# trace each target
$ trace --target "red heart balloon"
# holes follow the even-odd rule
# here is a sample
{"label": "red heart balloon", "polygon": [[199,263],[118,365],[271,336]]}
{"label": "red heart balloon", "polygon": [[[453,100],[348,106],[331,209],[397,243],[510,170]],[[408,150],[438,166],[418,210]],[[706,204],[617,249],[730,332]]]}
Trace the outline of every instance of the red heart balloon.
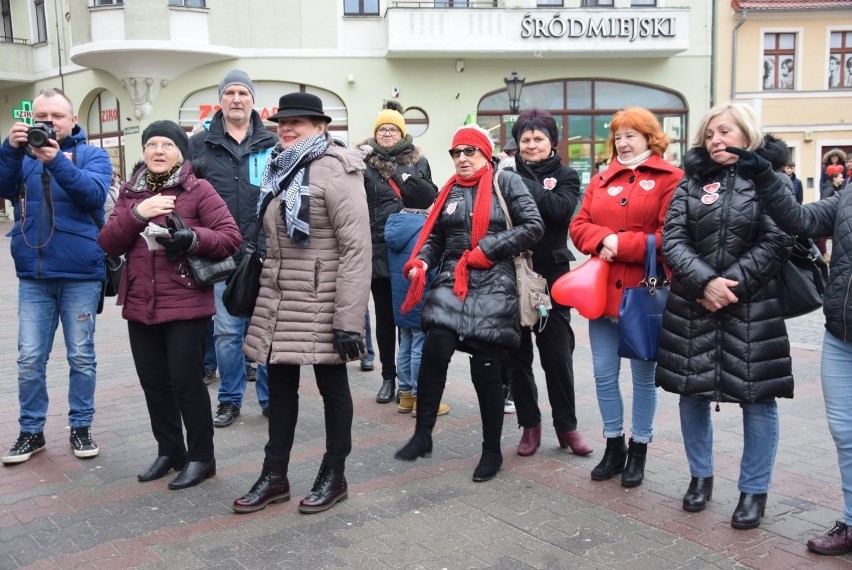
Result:
{"label": "red heart balloon", "polygon": [[595,255],[584,263],[557,279],[551,288],[551,297],[562,305],[573,307],[583,316],[588,319],[596,319],[603,315],[606,306],[607,294],[607,283],[610,265]]}

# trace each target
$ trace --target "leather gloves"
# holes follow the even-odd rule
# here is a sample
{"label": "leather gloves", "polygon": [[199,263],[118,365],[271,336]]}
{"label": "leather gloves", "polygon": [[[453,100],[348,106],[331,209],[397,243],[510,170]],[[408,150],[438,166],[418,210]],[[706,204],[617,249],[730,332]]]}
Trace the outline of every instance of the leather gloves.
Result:
{"label": "leather gloves", "polygon": [[166,223],[170,234],[170,238],[157,238],[157,242],[169,253],[182,254],[191,251],[196,246],[197,240],[196,234],[192,230],[184,228],[177,230],[174,222],[171,217],[166,217]]}
{"label": "leather gloves", "polygon": [[350,332],[337,329],[333,329],[333,346],[339,353],[341,360],[348,361],[356,359],[365,353],[365,348],[364,343],[359,333]]}
{"label": "leather gloves", "polygon": [[739,156],[737,163],[739,173],[744,177],[750,180],[753,180],[760,175],[772,169],[771,164],[767,160],[755,153],[741,148],[728,146],[725,150],[729,153]]}

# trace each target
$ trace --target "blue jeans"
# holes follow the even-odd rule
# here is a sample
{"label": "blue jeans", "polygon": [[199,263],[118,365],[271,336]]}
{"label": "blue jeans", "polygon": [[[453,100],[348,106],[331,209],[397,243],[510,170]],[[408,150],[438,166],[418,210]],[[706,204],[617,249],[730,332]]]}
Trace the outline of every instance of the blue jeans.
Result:
{"label": "blue jeans", "polygon": [[213,328],[212,321],[207,328],[207,335],[205,344],[204,363],[204,369],[205,373],[212,371],[217,369],[217,363]]}
{"label": "blue jeans", "polygon": [[846,523],[852,525],[852,373],[852,343],[845,342],[826,331],[824,335],[821,368],[822,386],[828,423],[837,451],[844,501],[844,518]]}
{"label": "blue jeans", "polygon": [[[619,325],[607,317],[589,321],[589,333],[598,403],[604,426],[603,435],[607,438],[620,437],[624,432],[624,407],[619,385],[619,375],[621,359],[618,355],[619,335]],[[632,399],[632,419],[631,436],[636,443],[648,443],[652,440],[654,415],[656,410],[657,396],[655,381],[656,362],[630,360],[633,384]]]}
{"label": "blue jeans", "polygon": [[[744,442],[740,465],[740,473],[738,487],[741,492],[759,494],[768,492],[778,444],[779,426],[776,400],[740,405],[743,413],[743,432]],[[711,401],[707,399],[681,396],[679,404],[682,435],[692,477],[706,478],[713,475],[713,430],[710,415]]]}
{"label": "blue jeans", "polygon": [[417,381],[420,368],[423,345],[426,335],[424,331],[418,328],[399,327],[400,341],[397,356],[397,370],[398,386],[400,391],[411,391],[415,396],[417,393]]}
{"label": "blue jeans", "polygon": [[375,357],[375,354],[372,341],[372,334],[370,316],[369,309],[367,309],[365,313],[365,327],[366,349],[366,358],[372,361]]}
{"label": "blue jeans", "polygon": [[58,325],[61,320],[70,372],[68,394],[69,412],[69,427],[74,428],[90,426],[95,411],[94,400],[96,381],[96,367],[94,341],[97,308],[100,296],[101,281],[95,280],[45,279],[41,280],[21,279],[19,285],[18,304],[19,334],[17,358],[20,412],[19,422],[21,431],[32,433],[43,432],[48,406],[48,394],[46,380],[46,366]]}
{"label": "blue jeans", "polygon": [[[221,298],[226,284],[222,282],[214,284],[216,312],[213,318],[214,326],[214,341],[220,379],[218,403],[231,403],[242,408],[243,398],[247,383],[245,366],[246,362],[242,349],[250,319],[230,315],[225,308]],[[269,399],[268,376],[265,363],[259,363],[255,385],[259,406],[267,407]]]}

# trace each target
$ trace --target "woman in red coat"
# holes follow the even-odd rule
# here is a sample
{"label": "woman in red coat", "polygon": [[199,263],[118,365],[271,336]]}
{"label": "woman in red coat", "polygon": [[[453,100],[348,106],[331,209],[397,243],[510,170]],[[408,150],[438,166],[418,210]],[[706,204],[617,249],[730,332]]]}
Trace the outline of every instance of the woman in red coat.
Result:
{"label": "woman in red coat", "polygon": [[633,388],[632,425],[629,449],[624,440],[624,407],[619,385],[619,307],[624,287],[636,287],[643,278],[647,234],[655,233],[659,252],[662,227],[671,195],[684,173],[663,159],[668,141],[655,116],[644,108],[632,107],[616,113],[611,121],[608,145],[614,158],[606,170],[594,175],[585,193],[580,211],[570,225],[571,240],[582,253],[598,256],[610,264],[606,308],[602,317],[588,322],[597,397],[607,443],[604,457],[591,473],[592,480],[605,480],[622,471],[622,486],[637,487],[643,480],[647,445],[652,439],[653,420],[656,407],[655,362],[631,361]]}
{"label": "woman in red coat", "polygon": [[[197,177],[191,165],[182,158],[187,156],[188,140],[183,130],[172,121],[155,121],[145,129],[142,137],[145,161],[122,187],[112,215],[98,237],[101,246],[107,254],[126,255],[126,265],[119,289],[118,304],[123,305],[122,315],[128,322],[130,346],[151,419],[152,430],[158,445],[157,457],[151,466],[137,477],[141,483],[161,478],[174,469],[181,472],[169,484],[170,490],[194,486],[215,473],[211,405],[207,388],[203,381],[207,323],[215,311],[212,287],[198,287],[190,273],[186,261],[186,253],[213,259],[223,259],[239,250],[242,236],[225,203],[208,182]],[[175,214],[179,215],[186,229],[174,229],[157,240],[160,247],[152,251],[140,234],[151,222],[164,228],[175,225]],[[182,422],[186,429],[186,443],[183,436]]]}

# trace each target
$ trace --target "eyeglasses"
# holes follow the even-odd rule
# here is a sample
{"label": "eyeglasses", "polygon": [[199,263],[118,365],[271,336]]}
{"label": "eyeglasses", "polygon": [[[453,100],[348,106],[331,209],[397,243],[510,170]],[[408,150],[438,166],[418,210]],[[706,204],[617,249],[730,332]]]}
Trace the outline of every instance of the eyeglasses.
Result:
{"label": "eyeglasses", "polygon": [[399,128],[393,127],[389,127],[385,128],[381,128],[376,131],[378,135],[394,135],[402,133]]}
{"label": "eyeglasses", "polygon": [[458,159],[462,153],[468,157],[472,157],[476,152],[479,149],[475,147],[467,147],[463,149],[451,149],[448,151],[450,155],[453,159]]}
{"label": "eyeglasses", "polygon": [[176,147],[175,143],[169,142],[160,143],[154,142],[149,142],[144,144],[144,149],[147,150],[153,151],[160,148],[164,151],[173,151]]}

